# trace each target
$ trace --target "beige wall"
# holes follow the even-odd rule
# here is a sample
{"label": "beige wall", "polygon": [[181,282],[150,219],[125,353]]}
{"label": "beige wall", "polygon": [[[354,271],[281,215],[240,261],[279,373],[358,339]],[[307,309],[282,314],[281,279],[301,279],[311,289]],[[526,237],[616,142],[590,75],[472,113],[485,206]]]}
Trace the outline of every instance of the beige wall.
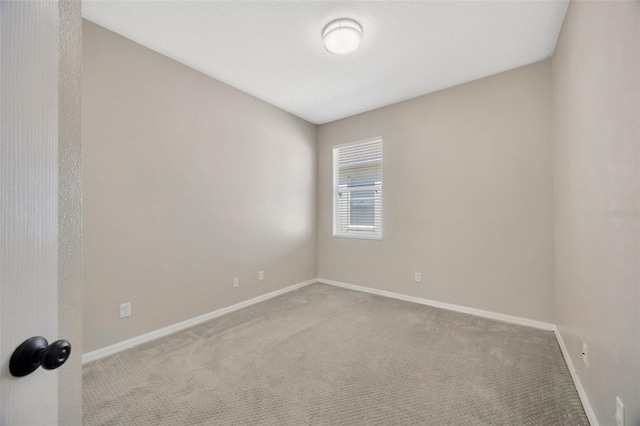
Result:
{"label": "beige wall", "polygon": [[[600,425],[615,425],[615,396],[620,396],[627,405],[626,425],[640,425],[640,299],[639,250],[640,224],[636,212],[640,209],[639,186],[640,91],[639,44],[640,2],[571,2],[553,60],[553,77],[555,192],[555,318],[581,381],[585,388]],[[631,217],[606,217],[606,210],[619,210],[631,213]],[[589,366],[582,363],[581,348],[583,340],[588,346]]]}
{"label": "beige wall", "polygon": [[[315,205],[316,126],[84,20],[83,25],[82,115],[84,206],[84,348],[86,352],[128,339],[316,276]],[[131,301],[133,316],[119,320],[119,304]],[[240,288],[232,289],[232,277],[240,277]],[[258,270],[265,270],[265,281],[258,282]]]}
{"label": "beige wall", "polygon": [[[323,278],[543,321],[552,321],[553,280],[551,98],[550,61],[545,61],[320,126],[318,132],[318,274]],[[383,241],[336,238],[332,237],[332,145],[383,136]],[[422,272],[422,284],[414,283],[414,272]]]}

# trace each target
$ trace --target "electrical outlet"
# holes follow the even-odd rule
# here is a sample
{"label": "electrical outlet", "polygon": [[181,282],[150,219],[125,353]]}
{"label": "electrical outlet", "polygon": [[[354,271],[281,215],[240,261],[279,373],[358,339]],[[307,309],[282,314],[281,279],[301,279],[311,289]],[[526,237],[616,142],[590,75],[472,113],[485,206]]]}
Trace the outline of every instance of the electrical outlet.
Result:
{"label": "electrical outlet", "polygon": [[616,397],[616,412],[615,417],[617,426],[624,426],[625,424],[625,406],[620,398],[621,397]]}
{"label": "electrical outlet", "polygon": [[421,279],[421,274],[420,272],[416,272],[415,275],[415,282],[421,283],[419,282],[423,281]]}
{"label": "electrical outlet", "polygon": [[233,288],[238,288],[239,286],[239,278],[237,277],[236,276],[233,280]]}
{"label": "electrical outlet", "polygon": [[583,362],[587,367],[589,363],[588,360],[588,348],[586,343],[584,342],[583,341],[582,350],[582,358]]}
{"label": "electrical outlet", "polygon": [[259,280],[264,280],[264,271],[259,271],[258,277],[259,275]]}
{"label": "electrical outlet", "polygon": [[125,303],[120,305],[120,318],[123,318],[131,316],[131,303],[129,302],[130,303]]}

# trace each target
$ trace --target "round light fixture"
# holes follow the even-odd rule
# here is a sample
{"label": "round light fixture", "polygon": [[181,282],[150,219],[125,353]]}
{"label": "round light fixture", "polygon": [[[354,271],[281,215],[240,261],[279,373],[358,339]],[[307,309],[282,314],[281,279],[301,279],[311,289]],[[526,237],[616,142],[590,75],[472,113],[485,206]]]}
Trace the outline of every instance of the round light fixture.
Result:
{"label": "round light fixture", "polygon": [[329,52],[336,54],[345,54],[353,51],[359,47],[363,33],[361,25],[357,22],[351,19],[344,18],[333,21],[326,25],[322,33],[325,47]]}

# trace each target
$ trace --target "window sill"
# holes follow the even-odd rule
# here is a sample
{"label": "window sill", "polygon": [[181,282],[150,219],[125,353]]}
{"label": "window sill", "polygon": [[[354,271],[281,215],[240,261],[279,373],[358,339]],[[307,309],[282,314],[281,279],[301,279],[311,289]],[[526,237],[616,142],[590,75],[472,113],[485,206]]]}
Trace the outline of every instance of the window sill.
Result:
{"label": "window sill", "polygon": [[333,237],[338,238],[362,239],[375,240],[382,240],[382,236],[378,236],[362,234],[357,233],[359,234],[333,234]]}

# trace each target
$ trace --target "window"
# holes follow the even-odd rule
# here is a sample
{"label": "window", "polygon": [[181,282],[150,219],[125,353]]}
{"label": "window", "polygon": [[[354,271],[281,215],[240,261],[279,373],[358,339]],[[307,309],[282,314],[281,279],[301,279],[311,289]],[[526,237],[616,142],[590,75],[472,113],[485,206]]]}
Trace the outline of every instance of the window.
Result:
{"label": "window", "polygon": [[381,239],[382,235],[382,140],[378,138],[371,140],[338,146],[333,148],[333,170],[334,174],[333,183],[334,194],[333,211],[333,236],[375,239]]}

